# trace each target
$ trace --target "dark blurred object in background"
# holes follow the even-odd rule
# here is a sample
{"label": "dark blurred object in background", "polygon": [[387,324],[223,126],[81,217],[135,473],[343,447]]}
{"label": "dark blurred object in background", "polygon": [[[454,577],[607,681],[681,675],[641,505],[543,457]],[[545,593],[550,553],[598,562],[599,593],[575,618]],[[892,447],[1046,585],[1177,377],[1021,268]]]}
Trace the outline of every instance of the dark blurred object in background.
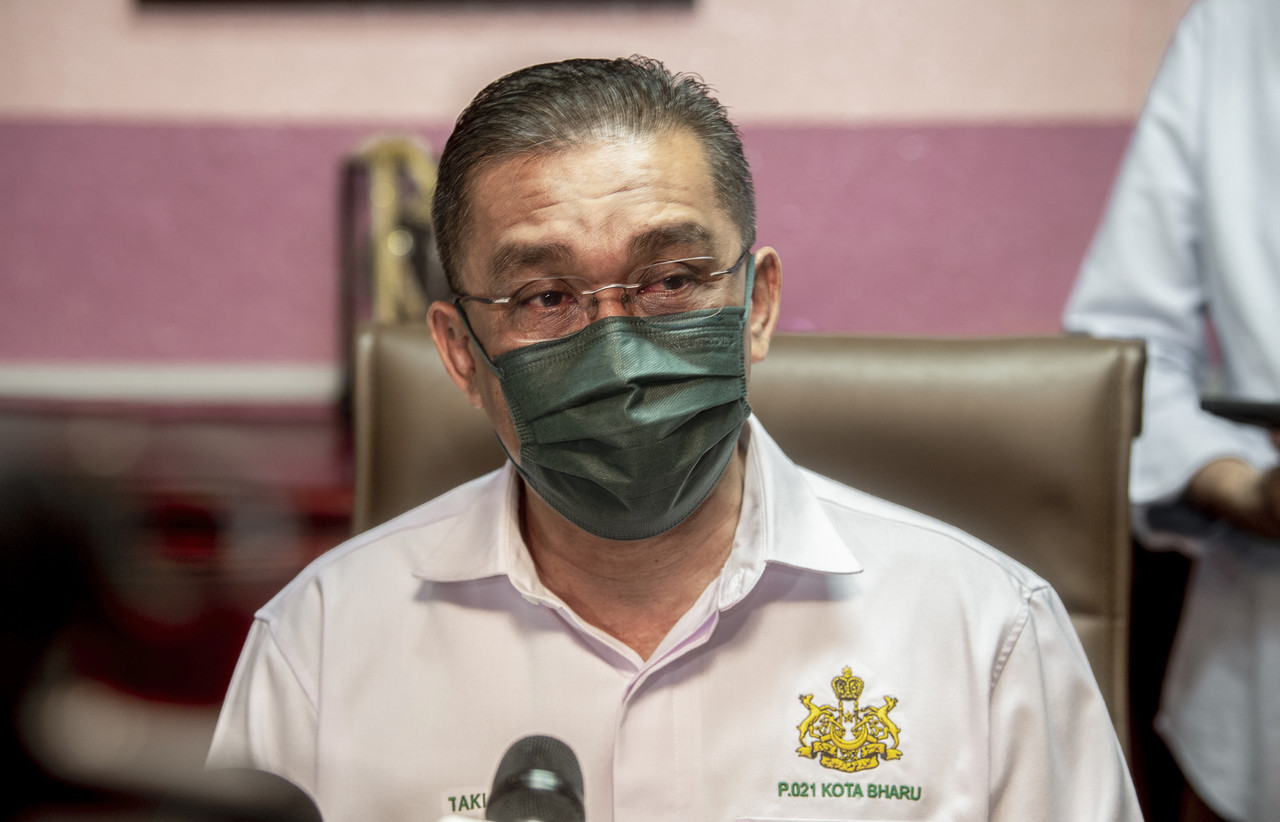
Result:
{"label": "dark blurred object in background", "polygon": [[11,788],[0,794],[0,818],[13,819],[19,810],[35,802],[75,801],[82,793],[49,775],[31,754],[23,738],[21,719],[26,698],[36,691],[53,648],[70,626],[105,622],[97,582],[102,576],[94,566],[91,545],[113,539],[119,528],[107,506],[73,485],[35,471],[0,467],[0,659],[0,694],[3,698],[5,734],[0,743],[0,766]]}
{"label": "dark blurred object in background", "polygon": [[[340,468],[318,481],[314,463],[288,457],[333,441],[328,419],[313,426],[317,434],[288,443],[304,423],[289,421],[197,421],[130,413],[86,414],[6,409],[0,416],[0,675],[5,725],[0,757],[7,788],[0,799],[0,820],[123,819],[219,820],[306,819],[310,803],[295,787],[269,776],[205,773],[203,765],[216,714],[254,610],[300,566],[347,532],[346,479]],[[83,459],[84,442],[105,451],[112,442],[129,441],[129,460]],[[257,462],[284,463],[307,474],[316,484],[299,485],[291,475],[265,474]]]}

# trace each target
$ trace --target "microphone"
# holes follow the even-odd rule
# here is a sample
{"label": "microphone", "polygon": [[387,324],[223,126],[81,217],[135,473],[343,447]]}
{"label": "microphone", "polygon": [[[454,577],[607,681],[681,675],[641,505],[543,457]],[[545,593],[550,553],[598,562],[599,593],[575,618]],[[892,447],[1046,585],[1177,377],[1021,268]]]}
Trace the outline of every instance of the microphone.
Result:
{"label": "microphone", "polygon": [[541,735],[523,737],[510,746],[499,763],[486,804],[486,819],[495,822],[585,822],[583,778],[577,757],[566,743],[553,737]]}

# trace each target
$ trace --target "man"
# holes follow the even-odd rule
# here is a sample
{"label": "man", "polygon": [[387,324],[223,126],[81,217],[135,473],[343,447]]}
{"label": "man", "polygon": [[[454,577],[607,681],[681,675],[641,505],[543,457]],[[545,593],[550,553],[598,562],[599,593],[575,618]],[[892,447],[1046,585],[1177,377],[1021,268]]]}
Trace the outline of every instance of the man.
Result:
{"label": "man", "polygon": [[326,819],[423,819],[434,813],[483,813],[484,791],[506,746],[532,732],[564,739],[581,759],[589,820],[835,819],[1136,820],[1138,812],[1116,736],[1062,605],[1042,579],[963,533],[804,471],[788,461],[751,415],[745,399],[748,367],[766,355],[778,315],[781,269],[778,253],[754,243],[754,193],[738,134],[703,84],[643,59],[570,61],[528,68],[493,83],[463,113],[441,156],[435,214],[441,257],[459,299],[431,306],[429,320],[444,365],[471,403],[486,414],[512,462],[329,553],[260,612],[235,675],[211,753],[212,764],[248,764],[292,778],[315,796]]}
{"label": "man", "polygon": [[[1178,30],[1148,97],[1105,216],[1064,315],[1067,329],[1101,336],[1143,338],[1148,350],[1143,432],[1134,445],[1131,490],[1137,534],[1152,549],[1176,548],[1193,559],[1191,575],[1160,699],[1156,725],[1194,791],[1217,815],[1238,822],[1280,819],[1280,708],[1275,697],[1280,676],[1280,477],[1276,429],[1234,422],[1201,410],[1202,390],[1257,401],[1280,402],[1280,187],[1280,42],[1280,4],[1270,0],[1208,0],[1192,5]],[[1145,563],[1163,563],[1157,554],[1141,554]]]}

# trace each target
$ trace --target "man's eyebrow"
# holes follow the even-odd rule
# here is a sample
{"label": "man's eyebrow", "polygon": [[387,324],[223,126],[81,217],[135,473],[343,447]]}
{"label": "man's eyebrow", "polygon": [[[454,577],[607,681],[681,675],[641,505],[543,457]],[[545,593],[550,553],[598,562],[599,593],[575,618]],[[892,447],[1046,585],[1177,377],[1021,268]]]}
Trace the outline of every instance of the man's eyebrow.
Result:
{"label": "man's eyebrow", "polygon": [[650,258],[663,253],[672,247],[691,246],[700,254],[714,254],[714,237],[706,227],[696,222],[684,222],[654,227],[633,238],[630,243],[630,251],[633,258],[640,259]]}
{"label": "man's eyebrow", "polygon": [[489,284],[500,284],[507,273],[523,269],[534,268],[547,263],[562,263],[572,258],[572,253],[568,246],[558,243],[539,243],[531,245],[519,244],[508,244],[497,247],[489,259],[486,269],[486,277]]}
{"label": "man's eyebrow", "polygon": [[[698,255],[714,255],[714,236],[705,226],[695,222],[682,222],[650,228],[631,239],[628,251],[633,260],[650,261],[674,248],[685,248],[681,253],[693,252]],[[514,271],[533,269],[549,264],[563,264],[573,260],[573,252],[567,244],[550,242],[529,244],[510,243],[498,246],[490,256],[485,270],[486,286],[494,287],[502,284],[507,274]]]}

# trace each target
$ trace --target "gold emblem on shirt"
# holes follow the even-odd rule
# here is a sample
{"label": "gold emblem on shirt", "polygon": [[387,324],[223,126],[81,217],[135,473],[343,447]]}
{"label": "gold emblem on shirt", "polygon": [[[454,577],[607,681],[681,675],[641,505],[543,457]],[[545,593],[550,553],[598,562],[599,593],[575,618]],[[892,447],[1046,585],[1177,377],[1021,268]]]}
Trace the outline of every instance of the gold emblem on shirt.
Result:
{"label": "gold emblem on shirt", "polygon": [[899,728],[888,715],[898,702],[895,697],[887,696],[879,707],[859,707],[864,685],[863,679],[853,676],[850,667],[845,667],[840,675],[830,682],[837,701],[836,705],[816,705],[813,694],[800,694],[800,700],[809,714],[798,726],[800,745],[796,752],[802,757],[816,759],[825,768],[851,773],[875,768],[883,761],[897,760],[903,755],[899,749]]}

